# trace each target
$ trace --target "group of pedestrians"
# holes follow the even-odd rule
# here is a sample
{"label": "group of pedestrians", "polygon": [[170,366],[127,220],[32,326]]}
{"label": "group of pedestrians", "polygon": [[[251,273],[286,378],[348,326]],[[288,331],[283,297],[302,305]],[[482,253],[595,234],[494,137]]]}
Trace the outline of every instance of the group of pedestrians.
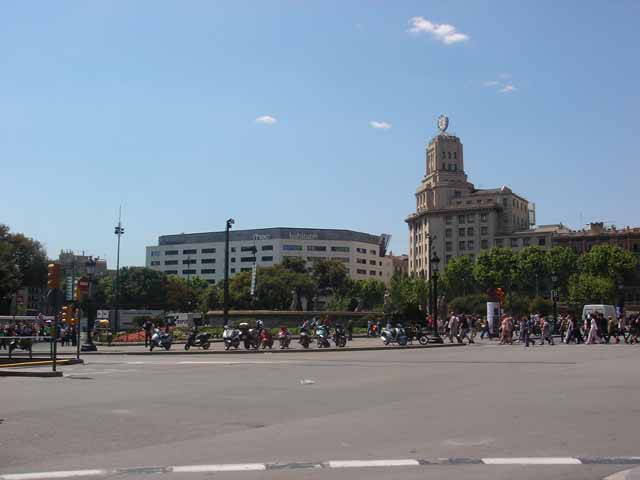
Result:
{"label": "group of pedestrians", "polygon": [[448,338],[450,343],[454,343],[454,338],[459,343],[464,343],[465,338],[469,344],[475,343],[475,338],[477,334],[477,330],[479,323],[479,318],[473,315],[457,314],[455,312],[451,312],[442,325],[442,330],[446,338]]}

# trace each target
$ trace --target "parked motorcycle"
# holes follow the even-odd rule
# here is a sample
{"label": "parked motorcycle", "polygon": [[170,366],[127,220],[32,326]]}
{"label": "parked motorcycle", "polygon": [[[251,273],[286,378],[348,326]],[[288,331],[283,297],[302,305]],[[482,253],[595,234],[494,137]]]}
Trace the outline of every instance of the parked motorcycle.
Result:
{"label": "parked motorcycle", "polygon": [[263,349],[267,348],[267,346],[270,350],[272,347],[274,342],[273,337],[271,333],[268,329],[263,328],[260,333],[260,344]]}
{"label": "parked motorcycle", "polygon": [[336,325],[334,332],[333,339],[334,342],[337,347],[345,347],[347,343],[347,340],[345,328],[341,325]]}
{"label": "parked motorcycle", "polygon": [[381,338],[385,346],[391,343],[396,343],[401,346],[405,346],[408,341],[407,335],[405,330],[401,324],[397,324],[396,327],[383,328],[381,332]]}
{"label": "parked motorcycle", "polygon": [[260,342],[259,333],[256,329],[250,328],[248,323],[244,322],[239,324],[240,336],[240,341],[244,343],[244,347],[247,351],[252,348],[254,349],[258,349]]}
{"label": "parked motorcycle", "polygon": [[171,347],[173,339],[170,333],[166,332],[161,332],[160,329],[156,328],[151,338],[149,346],[151,352],[155,347],[162,348],[168,351]]}
{"label": "parked motorcycle", "polygon": [[9,344],[9,354],[14,350],[18,349],[27,351],[31,352],[32,348],[32,339],[22,338],[17,339],[13,339]]}
{"label": "parked motorcycle", "polygon": [[425,345],[429,343],[429,332],[430,334],[428,327],[425,325],[418,325],[412,333],[413,333],[414,338],[416,338],[421,345]]}
{"label": "parked motorcycle", "polygon": [[210,348],[210,333],[198,333],[196,329],[192,329],[187,339],[184,347],[187,351],[193,346],[198,346],[206,350]]}
{"label": "parked motorcycle", "polygon": [[319,325],[316,329],[315,334],[318,348],[330,348],[329,337],[329,330],[327,326],[323,325]]}
{"label": "parked motorcycle", "polygon": [[239,347],[241,341],[240,337],[241,335],[241,331],[228,325],[224,327],[223,335],[222,335],[225,348],[227,350],[232,347],[236,349]]}
{"label": "parked motorcycle", "polygon": [[301,327],[299,337],[299,342],[302,346],[303,348],[308,349],[310,344],[310,337],[308,329],[304,327]]}
{"label": "parked motorcycle", "polygon": [[282,326],[279,331],[278,334],[278,338],[280,346],[280,349],[288,349],[291,339],[291,335],[286,326]]}

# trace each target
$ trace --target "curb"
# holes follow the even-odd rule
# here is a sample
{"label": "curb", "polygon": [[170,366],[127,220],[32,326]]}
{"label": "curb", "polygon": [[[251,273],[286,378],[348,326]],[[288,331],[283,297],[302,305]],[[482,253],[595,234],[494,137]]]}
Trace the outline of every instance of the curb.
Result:
{"label": "curb", "polygon": [[346,347],[344,348],[322,348],[324,349],[312,348],[307,349],[299,348],[282,350],[278,348],[277,349],[241,350],[192,350],[188,351],[180,350],[173,350],[169,351],[163,350],[158,350],[153,352],[147,351],[125,352],[127,351],[107,352],[102,351],[92,352],[84,352],[84,355],[222,355],[245,354],[263,354],[270,353],[275,354],[298,353],[323,352],[345,352],[368,351],[410,350],[415,349],[431,349],[461,347],[467,346],[467,344],[456,344],[408,345],[403,347],[397,346]]}
{"label": "curb", "polygon": [[41,472],[32,472],[8,474],[0,474],[0,480],[43,480],[52,478],[93,477],[100,476],[148,474],[242,472],[277,470],[291,470],[324,469],[328,470],[374,468],[399,468],[441,466],[476,465],[487,466],[513,465],[520,466],[534,465],[557,466],[575,466],[601,464],[612,465],[635,465],[640,464],[640,457],[506,457],[502,458],[441,458],[419,459],[376,459],[354,460],[335,460],[319,462],[271,463],[221,464],[188,465],[174,466],[155,466],[120,468],[76,470]]}
{"label": "curb", "polygon": [[0,370],[0,377],[33,377],[40,378],[59,377],[63,377],[63,372],[61,371],[24,371],[4,371]]}
{"label": "curb", "polygon": [[[53,360],[37,360],[31,361],[17,363],[5,364],[0,364],[0,371],[1,373],[3,368],[29,367],[38,366],[47,366],[53,364]],[[58,365],[68,365],[83,364],[85,360],[81,359],[66,359],[58,359],[56,363]]]}

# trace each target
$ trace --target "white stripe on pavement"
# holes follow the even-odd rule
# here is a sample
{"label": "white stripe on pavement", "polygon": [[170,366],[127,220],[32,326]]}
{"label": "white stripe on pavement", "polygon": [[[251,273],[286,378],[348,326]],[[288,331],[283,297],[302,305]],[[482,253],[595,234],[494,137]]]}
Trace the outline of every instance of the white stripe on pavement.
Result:
{"label": "white stripe on pavement", "polygon": [[105,470],[93,469],[95,470],[79,470],[63,471],[39,472],[16,474],[10,474],[0,475],[0,480],[29,480],[50,479],[54,479],[74,477],[94,476],[99,475],[105,475],[109,472]]}
{"label": "white stripe on pavement", "polygon": [[574,465],[583,463],[579,459],[570,457],[521,457],[523,458],[514,457],[512,458],[482,458],[483,463],[493,465]]}
{"label": "white stripe on pavement", "polygon": [[261,463],[254,463],[252,464],[229,464],[207,465],[197,465],[177,466],[171,467],[171,471],[175,473],[192,473],[215,472],[247,471],[262,471],[266,470],[266,465]]}
{"label": "white stripe on pavement", "polygon": [[388,460],[358,460],[336,461],[329,461],[328,464],[330,468],[352,468],[375,467],[404,466],[418,466],[419,462],[414,459],[392,459]]}

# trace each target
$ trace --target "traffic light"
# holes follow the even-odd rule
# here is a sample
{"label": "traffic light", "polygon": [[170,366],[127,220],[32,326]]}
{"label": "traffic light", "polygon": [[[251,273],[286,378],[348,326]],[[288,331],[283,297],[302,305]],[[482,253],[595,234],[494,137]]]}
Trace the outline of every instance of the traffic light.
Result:
{"label": "traffic light", "polygon": [[60,265],[56,263],[50,263],[47,267],[48,271],[47,278],[47,285],[48,289],[58,289],[60,286]]}
{"label": "traffic light", "polygon": [[496,290],[496,294],[501,304],[504,302],[504,296],[505,296],[504,292],[502,288],[497,288]]}
{"label": "traffic light", "polygon": [[70,323],[72,316],[73,313],[72,308],[70,305],[64,305],[61,310],[61,321],[65,323]]}

